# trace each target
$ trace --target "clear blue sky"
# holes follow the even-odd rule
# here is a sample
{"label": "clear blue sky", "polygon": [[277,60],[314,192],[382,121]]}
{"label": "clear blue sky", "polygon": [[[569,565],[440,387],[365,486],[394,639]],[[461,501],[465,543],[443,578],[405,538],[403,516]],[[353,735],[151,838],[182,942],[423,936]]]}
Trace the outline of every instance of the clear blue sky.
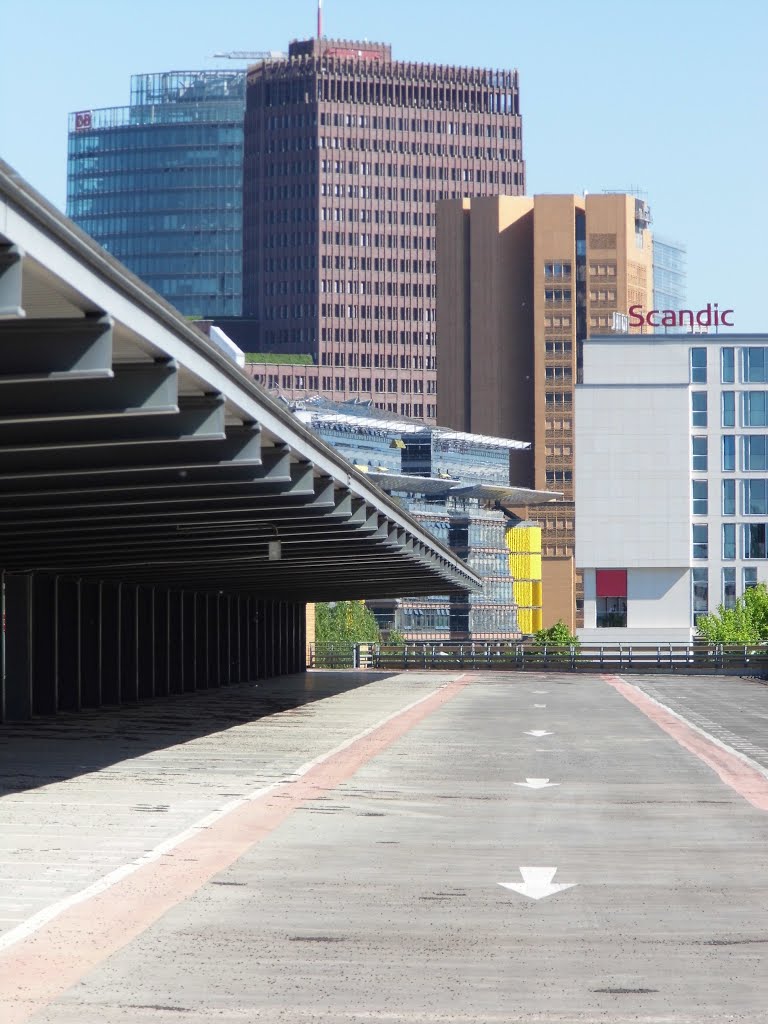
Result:
{"label": "clear blue sky", "polygon": [[[324,0],[324,35],[392,42],[394,58],[519,70],[529,193],[641,188],[651,204],[656,232],[687,244],[689,303],[698,306],[713,301],[736,309],[735,325],[741,331],[768,331],[768,316],[763,305],[766,209],[761,200],[768,172],[768,5],[762,0],[551,0],[546,4],[530,0],[387,0]],[[216,50],[285,49],[289,40],[314,34],[317,0],[185,0],[133,0],[129,4],[95,0],[0,0],[0,19],[5,35],[0,72],[0,155],[62,210],[65,202],[67,113],[74,110],[127,104],[131,73],[238,66],[210,57]]]}

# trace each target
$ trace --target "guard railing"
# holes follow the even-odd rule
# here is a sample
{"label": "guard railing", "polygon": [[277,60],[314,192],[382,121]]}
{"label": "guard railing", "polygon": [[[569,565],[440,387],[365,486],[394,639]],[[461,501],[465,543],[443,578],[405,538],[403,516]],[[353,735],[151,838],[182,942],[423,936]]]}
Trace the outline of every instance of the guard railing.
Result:
{"label": "guard railing", "polygon": [[310,646],[310,668],[355,668],[381,670],[448,669],[596,672],[692,673],[768,675],[768,645],[717,645],[661,643],[565,646],[540,645],[499,641],[477,642],[416,642],[395,646],[383,644],[315,644]]}

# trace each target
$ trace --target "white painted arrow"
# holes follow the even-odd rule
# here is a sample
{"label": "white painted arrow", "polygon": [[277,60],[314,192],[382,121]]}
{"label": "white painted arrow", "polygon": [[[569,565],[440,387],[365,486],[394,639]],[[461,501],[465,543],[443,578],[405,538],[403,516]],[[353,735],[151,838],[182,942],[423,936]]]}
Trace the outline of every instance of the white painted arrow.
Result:
{"label": "white painted arrow", "polygon": [[578,883],[554,884],[552,880],[557,870],[556,867],[521,867],[519,868],[523,883],[497,883],[501,886],[533,899],[538,900],[575,886]]}
{"label": "white painted arrow", "polygon": [[548,778],[529,778],[527,777],[525,782],[519,782],[513,783],[517,786],[525,787],[533,789],[538,789],[561,785],[558,783],[550,782]]}
{"label": "white painted arrow", "polygon": [[532,693],[541,694],[547,694],[550,692],[548,691],[537,690],[535,691],[531,691]]}
{"label": "white painted arrow", "polygon": [[533,737],[540,737],[552,735],[554,733],[543,730],[531,730],[524,733]]}
{"label": "white painted arrow", "polygon": [[534,704],[533,706],[536,708],[546,708],[547,705],[545,704]]}

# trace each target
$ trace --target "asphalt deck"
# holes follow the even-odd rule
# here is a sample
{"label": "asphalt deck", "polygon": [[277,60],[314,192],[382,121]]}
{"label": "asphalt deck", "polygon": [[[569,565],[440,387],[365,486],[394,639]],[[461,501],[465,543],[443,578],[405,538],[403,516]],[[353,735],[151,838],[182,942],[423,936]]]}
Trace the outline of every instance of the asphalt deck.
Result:
{"label": "asphalt deck", "polygon": [[[582,1024],[768,1022],[768,975],[762,963],[768,938],[768,814],[751,799],[768,795],[768,687],[756,679],[626,676],[635,706],[609,678],[562,674],[419,672],[392,675],[320,672],[135,708],[48,721],[2,730],[0,832],[0,1020],[54,1024],[168,1021],[358,1022]],[[574,885],[537,901],[499,883],[521,884],[521,867],[555,867],[554,882]],[[556,784],[531,790],[525,779],[547,779]]]}

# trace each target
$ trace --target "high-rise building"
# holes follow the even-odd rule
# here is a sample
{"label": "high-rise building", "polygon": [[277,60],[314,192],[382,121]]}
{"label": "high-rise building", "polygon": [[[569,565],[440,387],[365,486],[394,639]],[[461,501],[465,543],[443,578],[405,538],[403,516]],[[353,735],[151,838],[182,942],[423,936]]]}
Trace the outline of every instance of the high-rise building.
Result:
{"label": "high-rise building", "polygon": [[543,509],[519,508],[521,517],[541,522],[543,529],[544,626],[561,618],[573,628],[580,622],[584,603],[581,582],[574,569],[574,449],[573,388],[581,373],[582,343],[590,333],[605,333],[625,324],[630,305],[648,306],[653,286],[650,216],[646,203],[628,194],[610,194],[483,198],[440,203],[437,212],[439,377],[438,414],[440,422],[460,430],[514,437],[533,442],[533,464],[513,466],[513,482],[562,493],[562,500]]}
{"label": "high-rise building", "polygon": [[70,114],[69,132],[67,213],[92,237],[186,315],[208,317],[240,314],[242,299],[242,177],[245,70],[230,71],[180,71],[132,76],[129,106],[87,110]]}
{"label": "high-rise building", "polygon": [[[657,309],[680,309],[685,307],[687,290],[686,247],[680,243],[663,238],[654,232],[653,243],[653,307]],[[656,333],[682,333],[686,328],[665,326],[656,328]]]}
{"label": "high-rise building", "polygon": [[[244,174],[244,315],[251,323],[249,351],[278,354],[283,366],[263,362],[250,365],[255,377],[278,376],[286,398],[302,397],[310,372],[319,391],[337,401],[360,395],[387,412],[434,421],[436,413],[436,315],[435,210],[437,201],[467,195],[522,194],[525,184],[517,72],[393,61],[389,45],[314,39],[291,43],[287,60],[264,62],[248,70]],[[311,358],[314,368],[289,358],[298,354]]]}

